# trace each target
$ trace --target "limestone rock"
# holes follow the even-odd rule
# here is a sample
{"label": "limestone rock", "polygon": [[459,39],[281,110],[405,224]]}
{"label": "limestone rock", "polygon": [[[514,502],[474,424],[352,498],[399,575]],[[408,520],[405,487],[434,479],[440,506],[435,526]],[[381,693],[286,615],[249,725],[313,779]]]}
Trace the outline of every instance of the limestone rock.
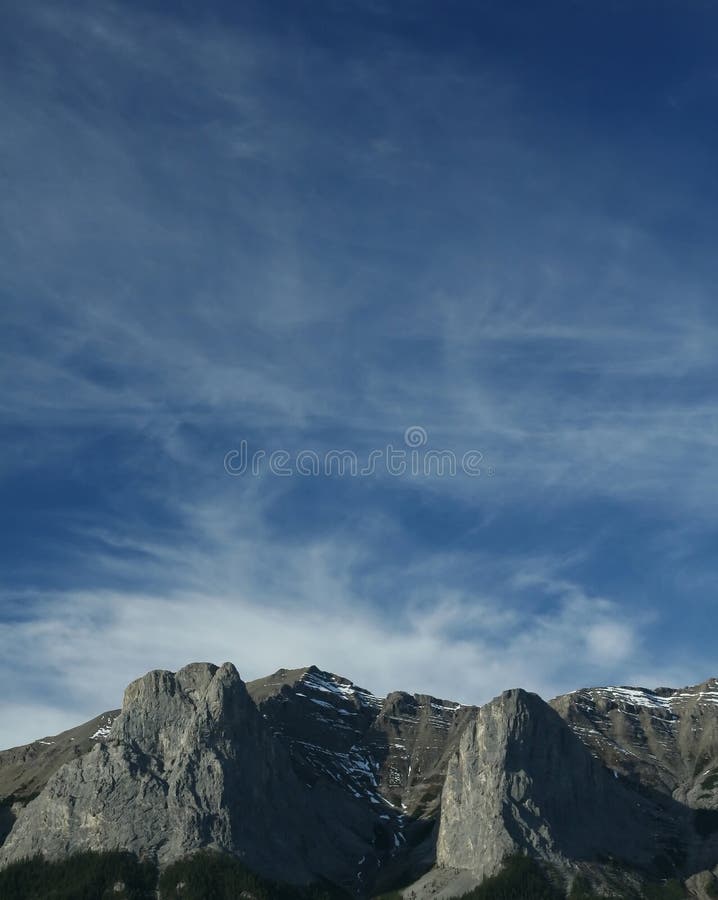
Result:
{"label": "limestone rock", "polygon": [[0,753],[0,844],[0,865],[39,852],[54,859],[84,849],[131,851],[165,865],[199,849],[211,848],[237,856],[260,874],[300,884],[324,878],[363,898],[415,882],[403,895],[423,897],[458,894],[499,870],[506,856],[521,851],[549,864],[566,887],[580,874],[603,896],[638,892],[644,879],[682,878],[696,897],[712,888],[710,871],[718,860],[718,683],[714,680],[685,689],[596,688],[575,692],[548,703],[521,690],[507,692],[481,708],[399,691],[380,699],[344,678],[313,667],[281,671],[245,686],[233,666],[201,663],[172,672],[153,671],[127,687],[122,709],[57,737]]}
{"label": "limestone rock", "polygon": [[[59,769],[39,796],[22,811],[0,853],[0,864],[40,852],[53,859],[75,851],[121,849],[156,858],[161,866],[203,847],[234,853],[257,871],[293,882],[309,882],[316,877],[315,865],[332,876],[348,866],[344,854],[352,858],[362,843],[351,831],[352,822],[334,833],[335,847],[322,821],[322,805],[296,777],[285,749],[266,727],[233,665],[193,664],[175,673],[154,670],[130,685],[125,692],[123,706],[107,740]],[[321,854],[329,857],[328,873]]]}
{"label": "limestone rock", "polygon": [[449,762],[442,799],[437,855],[438,864],[472,871],[481,878],[498,873],[506,856],[522,851],[559,866],[566,866],[570,860],[624,859],[629,866],[648,866],[663,842],[670,842],[678,823],[671,816],[679,810],[663,808],[653,797],[636,795],[596,760],[557,713],[537,696],[521,690],[508,691],[479,710],[462,735],[458,750]]}

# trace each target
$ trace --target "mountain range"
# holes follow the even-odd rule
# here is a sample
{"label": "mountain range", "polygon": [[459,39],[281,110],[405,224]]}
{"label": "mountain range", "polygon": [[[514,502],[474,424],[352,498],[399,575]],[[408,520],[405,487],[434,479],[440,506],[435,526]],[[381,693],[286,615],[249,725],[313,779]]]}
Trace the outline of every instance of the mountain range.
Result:
{"label": "mountain range", "polygon": [[600,896],[641,896],[645,886],[679,882],[684,895],[704,899],[718,894],[718,680],[682,689],[621,687],[583,689],[547,701],[521,689],[509,690],[483,706],[469,706],[425,695],[396,692],[380,699],[347,679],[312,667],[280,671],[246,684],[232,664],[193,663],[176,672],[153,671],[128,685],[121,706],[69,731],[0,753],[0,868],[39,853],[53,861],[85,850],[125,850],[165,867],[204,848],[233,856],[257,874],[298,886],[325,882],[359,899],[397,890],[406,898],[458,897],[500,872],[508,859],[522,854],[533,858],[566,894],[578,880]]}

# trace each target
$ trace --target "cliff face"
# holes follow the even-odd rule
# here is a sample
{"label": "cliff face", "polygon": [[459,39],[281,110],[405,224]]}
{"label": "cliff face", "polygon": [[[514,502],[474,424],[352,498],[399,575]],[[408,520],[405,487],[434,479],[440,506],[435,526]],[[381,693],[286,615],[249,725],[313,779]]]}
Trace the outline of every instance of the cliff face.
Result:
{"label": "cliff face", "polygon": [[710,888],[718,858],[718,684],[714,681],[680,691],[606,688],[577,691],[549,703],[522,690],[509,691],[480,708],[398,691],[380,699],[346,679],[314,668],[287,670],[245,685],[231,663],[218,667],[203,662],[174,672],[152,671],[127,687],[122,708],[65,734],[0,754],[0,865],[40,852],[54,859],[85,849],[124,849],[168,863],[204,847],[233,854],[261,874],[298,884],[326,879],[363,898],[414,881],[434,867],[406,896],[452,896],[498,871],[507,856],[520,851],[550,864],[566,883],[580,870],[610,895],[645,878],[679,877]]}
{"label": "cliff face", "polygon": [[679,830],[678,807],[671,809],[647,795],[639,796],[597,761],[556,712],[537,696],[517,690],[507,692],[480,709],[463,733],[457,753],[449,760],[442,800],[437,856],[438,864],[473,871],[479,878],[497,873],[506,855],[527,850],[534,856],[562,867],[570,861],[610,859],[636,867],[649,866],[663,844],[670,846]]}
{"label": "cliff face", "polygon": [[154,671],[128,686],[122,708],[107,739],[81,757],[59,768],[39,796],[22,811],[0,854],[0,863],[41,852],[52,859],[79,850],[120,848],[156,858],[162,865],[203,846],[235,853],[255,870],[292,882],[311,882],[317,875],[315,866],[340,880],[364,843],[371,840],[371,825],[344,810],[344,826],[330,839],[321,819],[332,799],[321,792],[314,798],[294,773],[286,749],[271,735],[233,665],[192,664],[176,673]]}

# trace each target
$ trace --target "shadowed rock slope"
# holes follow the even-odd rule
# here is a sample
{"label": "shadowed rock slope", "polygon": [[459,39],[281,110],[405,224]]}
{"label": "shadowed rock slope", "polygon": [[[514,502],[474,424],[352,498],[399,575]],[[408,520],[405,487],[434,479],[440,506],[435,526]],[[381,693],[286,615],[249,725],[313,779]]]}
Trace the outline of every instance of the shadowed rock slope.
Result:
{"label": "shadowed rock slope", "polygon": [[663,688],[652,691],[640,688],[598,688],[581,690],[557,698],[550,703],[603,764],[634,782],[650,786],[693,808],[715,809],[718,805],[718,680],[712,679],[697,686],[678,690]]}
{"label": "shadowed rock slope", "polygon": [[448,758],[458,745],[459,736],[475,708],[429,696],[396,692],[380,699],[346,679],[311,667],[297,670],[280,670],[272,676],[249,683],[247,689],[276,736],[288,749],[296,772],[310,786],[328,782],[365,804],[374,820],[374,842],[358,862],[356,870],[357,887],[389,887],[398,881],[412,881],[433,865],[441,794]]}

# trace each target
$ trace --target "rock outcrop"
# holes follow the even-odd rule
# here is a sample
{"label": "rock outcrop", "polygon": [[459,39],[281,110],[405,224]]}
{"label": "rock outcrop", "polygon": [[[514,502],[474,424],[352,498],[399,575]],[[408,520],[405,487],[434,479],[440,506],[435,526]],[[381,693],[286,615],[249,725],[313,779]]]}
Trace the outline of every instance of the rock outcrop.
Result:
{"label": "rock outcrop", "polygon": [[0,864],[41,852],[51,859],[86,849],[124,849],[155,858],[163,865],[202,847],[234,853],[258,872],[302,884],[316,879],[319,872],[340,879],[372,834],[371,825],[343,810],[343,825],[331,831],[323,817],[333,811],[326,795],[310,796],[310,790],[296,776],[283,744],[273,738],[233,665],[192,664],[176,673],[155,670],[127,687],[122,708],[107,739],[82,756],[60,767],[41,793],[21,813],[0,853]]}
{"label": "rock outcrop", "polygon": [[523,851],[562,868],[573,861],[612,860],[635,868],[648,867],[663,843],[670,846],[681,828],[673,816],[680,808],[668,809],[647,795],[638,795],[599,763],[557,713],[536,695],[518,690],[508,691],[480,709],[463,733],[457,752],[449,761],[442,799],[437,858],[438,864],[472,871],[480,878],[498,873],[506,856]]}
{"label": "rock outcrop", "polygon": [[602,688],[578,691],[547,703],[524,690],[509,691],[480,708],[398,691],[380,699],[348,680],[315,668],[284,670],[245,685],[233,665],[192,664],[175,673],[154,670],[127,687],[122,708],[62,735],[0,754],[0,865],[37,853],[56,859],[80,850],[129,850],[165,865],[204,847],[235,855],[263,876],[301,884],[325,879],[362,898],[410,884],[404,897],[451,897],[499,871],[507,856],[523,852],[550,866],[567,887],[578,872],[608,897],[636,889],[645,879],[681,878],[692,896],[703,898],[714,888],[718,849],[718,682],[682,689]]}
{"label": "rock outcrop", "polygon": [[0,751],[0,799],[25,804],[42,790],[49,779],[61,765],[87,753],[95,744],[107,737],[119,710],[113,710],[102,714],[83,724],[59,734],[38,739],[30,744]]}

